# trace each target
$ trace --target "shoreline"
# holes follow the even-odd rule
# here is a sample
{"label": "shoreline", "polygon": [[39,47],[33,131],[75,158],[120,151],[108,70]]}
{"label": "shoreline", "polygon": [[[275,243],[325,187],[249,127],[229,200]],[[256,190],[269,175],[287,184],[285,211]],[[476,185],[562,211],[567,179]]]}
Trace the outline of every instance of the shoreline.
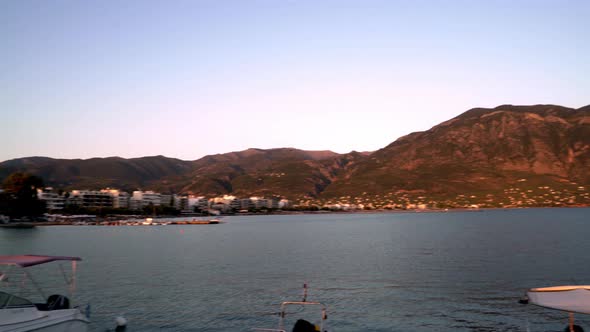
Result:
{"label": "shoreline", "polygon": [[363,214],[394,213],[427,213],[470,212],[477,212],[501,210],[513,210],[536,209],[567,209],[586,208],[590,208],[590,206],[541,206],[537,207],[508,207],[486,208],[459,208],[437,209],[408,209],[404,210],[398,209],[386,209],[364,210],[355,210],[341,211],[343,210],[329,211],[324,210],[318,211],[278,211],[267,213],[248,212],[247,213],[223,214],[219,216],[237,216],[260,215],[286,215],[309,214]]}
{"label": "shoreline", "polygon": [[[221,224],[226,222],[220,219],[235,216],[257,216],[280,215],[324,215],[328,214],[332,215],[339,214],[399,214],[422,213],[442,213],[465,212],[471,213],[504,210],[502,211],[533,209],[567,209],[590,208],[590,206],[562,206],[560,207],[518,207],[496,208],[464,208],[442,209],[423,209],[401,210],[362,210],[340,211],[291,211],[255,212],[228,214],[222,214],[218,216],[189,216],[164,216],[140,218],[137,215],[126,219],[125,216],[92,217],[86,216],[79,219],[73,218],[66,221],[22,221],[0,224],[0,228],[32,228],[36,226],[153,226],[176,225],[202,225]],[[142,223],[146,220],[152,218],[156,222],[150,223]]]}

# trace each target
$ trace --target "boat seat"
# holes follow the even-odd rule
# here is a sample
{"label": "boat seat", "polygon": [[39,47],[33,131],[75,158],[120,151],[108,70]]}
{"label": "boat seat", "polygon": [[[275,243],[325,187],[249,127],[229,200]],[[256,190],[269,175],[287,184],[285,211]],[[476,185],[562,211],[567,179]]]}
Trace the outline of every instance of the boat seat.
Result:
{"label": "boat seat", "polygon": [[57,310],[70,309],[70,302],[68,298],[66,296],[62,295],[55,294],[48,297],[46,306],[46,310],[50,311],[53,310]]}
{"label": "boat seat", "polygon": [[35,306],[38,310],[43,311],[48,311],[47,307],[47,303],[34,303]]}

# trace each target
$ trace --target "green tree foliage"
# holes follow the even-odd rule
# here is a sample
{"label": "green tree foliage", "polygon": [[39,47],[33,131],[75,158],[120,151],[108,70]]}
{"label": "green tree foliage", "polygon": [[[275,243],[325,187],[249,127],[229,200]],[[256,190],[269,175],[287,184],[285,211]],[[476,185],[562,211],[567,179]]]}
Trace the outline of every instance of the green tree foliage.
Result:
{"label": "green tree foliage", "polygon": [[2,186],[4,191],[2,196],[0,206],[1,212],[7,214],[12,217],[35,217],[41,215],[45,212],[45,203],[39,200],[37,196],[37,189],[43,188],[43,180],[36,176],[27,173],[19,172],[15,172],[8,176],[3,182]]}

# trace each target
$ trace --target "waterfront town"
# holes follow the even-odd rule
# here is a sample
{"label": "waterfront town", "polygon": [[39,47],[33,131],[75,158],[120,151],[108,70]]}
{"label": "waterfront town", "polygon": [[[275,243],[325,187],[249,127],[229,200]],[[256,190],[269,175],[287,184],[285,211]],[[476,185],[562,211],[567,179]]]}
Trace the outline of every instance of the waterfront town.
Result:
{"label": "waterfront town", "polygon": [[319,210],[334,211],[383,210],[423,210],[457,208],[469,209],[490,208],[509,208],[551,206],[585,206],[590,200],[590,195],[584,186],[578,186],[572,189],[554,189],[548,186],[540,186],[532,189],[513,187],[505,189],[500,194],[470,195],[459,194],[453,199],[436,199],[403,190],[381,195],[371,195],[364,193],[356,197],[346,196],[330,199],[303,198],[293,201],[278,197],[267,198],[263,197],[254,197],[242,198],[230,195],[209,198],[187,194],[167,194],[150,191],[134,191],[130,193],[116,189],[88,190],[74,190],[67,192],[56,192],[50,186],[37,190],[37,198],[44,202],[48,211],[57,212],[68,208],[99,209],[114,209],[122,211],[151,211],[156,208],[170,208],[182,214],[190,214],[197,213],[214,215],[238,213],[263,212],[282,210],[294,210],[315,211]]}
{"label": "waterfront town", "polygon": [[221,197],[209,198],[202,196],[170,194],[165,194],[152,191],[134,191],[130,193],[116,189],[88,190],[74,190],[67,192],[55,192],[50,186],[42,189],[37,189],[37,198],[44,202],[48,211],[57,212],[71,208],[79,208],[91,210],[106,209],[114,209],[122,211],[151,211],[157,208],[171,208],[183,214],[201,213],[215,215],[226,213],[244,212],[262,210],[281,209],[289,206],[290,202],[285,199],[256,197],[244,198],[239,198],[229,195],[225,195]]}
{"label": "waterfront town", "polygon": [[10,214],[14,220],[24,219],[43,220],[70,219],[74,216],[86,215],[101,219],[127,219],[142,216],[156,217],[191,216],[212,216],[240,214],[316,212],[407,211],[447,211],[451,209],[469,209],[547,207],[590,206],[590,194],[585,187],[575,183],[567,183],[556,189],[547,185],[529,184],[526,179],[519,179],[516,185],[494,193],[449,194],[437,197],[418,190],[398,190],[386,193],[374,194],[363,192],[359,194],[327,198],[305,196],[293,199],[289,199],[276,195],[269,197],[254,196],[250,197],[239,197],[229,194],[218,196],[193,195],[189,193],[179,194],[137,190],[131,192],[110,188],[98,190],[64,190],[41,186],[38,178],[21,174],[12,178],[14,184],[5,186],[11,191],[0,190],[0,195],[3,199],[3,210],[9,213],[0,213],[0,222],[7,222]]}
{"label": "waterfront town", "polygon": [[498,192],[462,194],[439,196],[429,195],[422,191],[399,190],[381,194],[371,194],[366,192],[356,196],[344,196],[336,199],[318,200],[311,199],[298,201],[296,206],[304,206],[335,211],[342,210],[419,210],[476,209],[503,208],[559,207],[581,207],[590,205],[590,194],[586,187],[574,183],[565,188],[555,188],[545,185],[541,186],[527,185],[526,180],[521,178],[518,186],[511,186]]}

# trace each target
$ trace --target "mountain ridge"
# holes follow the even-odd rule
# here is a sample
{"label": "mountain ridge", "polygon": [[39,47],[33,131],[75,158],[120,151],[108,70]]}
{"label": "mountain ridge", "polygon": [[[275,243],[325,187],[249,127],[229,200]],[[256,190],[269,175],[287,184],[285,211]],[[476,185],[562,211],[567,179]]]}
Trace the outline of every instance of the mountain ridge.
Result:
{"label": "mountain ridge", "polygon": [[427,130],[408,134],[373,152],[353,152],[341,154],[330,151],[306,151],[293,148],[251,149],[207,156],[193,161],[157,156],[125,159],[118,157],[79,159],[54,159],[46,157],[30,157],[14,159],[0,163],[0,180],[13,171],[24,170],[42,176],[49,185],[67,188],[86,185],[95,189],[106,186],[122,186],[127,189],[153,189],[165,192],[183,192],[209,196],[221,194],[279,196],[295,199],[320,199],[329,200],[335,197],[377,195],[414,192],[418,195],[451,196],[463,193],[482,193],[495,194],[524,179],[531,187],[544,185],[564,188],[565,184],[582,187],[590,184],[590,113],[590,105],[576,109],[547,104],[525,106],[505,104],[492,108],[472,108]]}

